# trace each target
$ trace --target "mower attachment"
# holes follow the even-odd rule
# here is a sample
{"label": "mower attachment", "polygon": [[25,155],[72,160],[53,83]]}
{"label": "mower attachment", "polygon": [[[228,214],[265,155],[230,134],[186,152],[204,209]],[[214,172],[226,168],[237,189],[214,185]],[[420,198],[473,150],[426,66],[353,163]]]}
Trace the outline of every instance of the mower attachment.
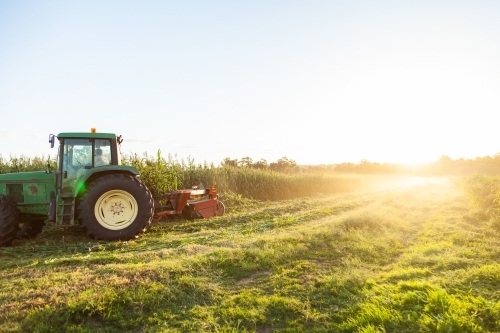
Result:
{"label": "mower attachment", "polygon": [[[217,188],[213,186],[207,189],[196,189],[198,188],[180,190],[174,191],[163,195],[155,200],[155,213],[153,217],[153,221],[159,221],[164,217],[182,214],[186,219],[205,218],[210,218],[214,216],[223,216],[225,209],[224,204],[218,200]],[[165,202],[164,204],[160,204],[160,202]]]}

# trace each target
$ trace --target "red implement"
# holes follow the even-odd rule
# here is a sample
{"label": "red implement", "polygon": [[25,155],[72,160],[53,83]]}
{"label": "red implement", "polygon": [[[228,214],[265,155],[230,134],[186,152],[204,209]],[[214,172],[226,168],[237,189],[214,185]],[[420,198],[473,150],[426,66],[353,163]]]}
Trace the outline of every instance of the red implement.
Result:
{"label": "red implement", "polygon": [[[174,191],[161,196],[155,203],[155,214],[153,217],[153,221],[158,221],[167,216],[182,214],[186,219],[203,218],[210,218],[214,216],[223,216],[225,209],[224,204],[218,200],[218,195],[216,187],[213,186],[207,189],[187,189]],[[166,202],[162,205],[156,202]]]}

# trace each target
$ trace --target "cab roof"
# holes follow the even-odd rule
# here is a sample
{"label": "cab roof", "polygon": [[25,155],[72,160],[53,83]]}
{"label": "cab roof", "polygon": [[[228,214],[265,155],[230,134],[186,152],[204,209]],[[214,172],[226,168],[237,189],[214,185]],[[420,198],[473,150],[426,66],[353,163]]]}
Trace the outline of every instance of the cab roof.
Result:
{"label": "cab roof", "polygon": [[116,140],[117,136],[113,133],[106,133],[78,132],[63,132],[65,133],[60,133],[56,136],[59,138],[87,138],[91,139],[94,138],[111,139]]}

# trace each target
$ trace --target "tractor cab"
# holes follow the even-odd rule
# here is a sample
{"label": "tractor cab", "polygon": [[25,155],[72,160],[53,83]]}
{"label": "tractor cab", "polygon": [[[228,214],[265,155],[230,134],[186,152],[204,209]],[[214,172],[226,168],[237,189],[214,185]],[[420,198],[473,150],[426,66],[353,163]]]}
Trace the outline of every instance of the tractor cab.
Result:
{"label": "tractor cab", "polygon": [[115,166],[121,164],[121,159],[119,146],[122,140],[121,137],[111,133],[97,133],[94,128],[90,133],[61,133],[56,136],[52,134],[49,137],[49,142],[53,148],[56,137],[59,141],[58,168],[56,172],[57,177],[57,187],[61,194],[74,194],[76,184],[82,175],[94,173],[88,171],[91,169],[108,166]]}

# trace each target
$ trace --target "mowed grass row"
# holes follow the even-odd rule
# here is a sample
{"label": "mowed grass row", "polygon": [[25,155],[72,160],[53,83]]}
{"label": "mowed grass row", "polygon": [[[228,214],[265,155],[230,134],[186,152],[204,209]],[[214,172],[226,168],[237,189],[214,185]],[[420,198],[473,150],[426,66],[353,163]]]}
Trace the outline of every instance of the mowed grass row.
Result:
{"label": "mowed grass row", "polygon": [[89,242],[78,228],[69,233],[48,227],[38,239],[0,250],[0,331],[7,332],[313,332],[335,331],[342,332],[495,332],[500,330],[500,308],[498,286],[500,282],[500,243],[497,231],[490,226],[486,216],[471,205],[466,196],[451,182],[431,182],[417,186],[348,196],[306,198],[275,202],[250,202],[222,217],[190,223],[181,220],[159,223],[138,240],[126,242]]}
{"label": "mowed grass row", "polygon": [[364,297],[345,313],[350,315],[340,327],[347,331],[374,332],[500,332],[500,262],[500,236],[495,226],[481,208],[471,206],[469,199],[458,191],[454,195],[440,191],[429,197],[445,199],[419,207],[430,213],[423,223],[414,241],[393,264],[366,280],[361,292]]}

